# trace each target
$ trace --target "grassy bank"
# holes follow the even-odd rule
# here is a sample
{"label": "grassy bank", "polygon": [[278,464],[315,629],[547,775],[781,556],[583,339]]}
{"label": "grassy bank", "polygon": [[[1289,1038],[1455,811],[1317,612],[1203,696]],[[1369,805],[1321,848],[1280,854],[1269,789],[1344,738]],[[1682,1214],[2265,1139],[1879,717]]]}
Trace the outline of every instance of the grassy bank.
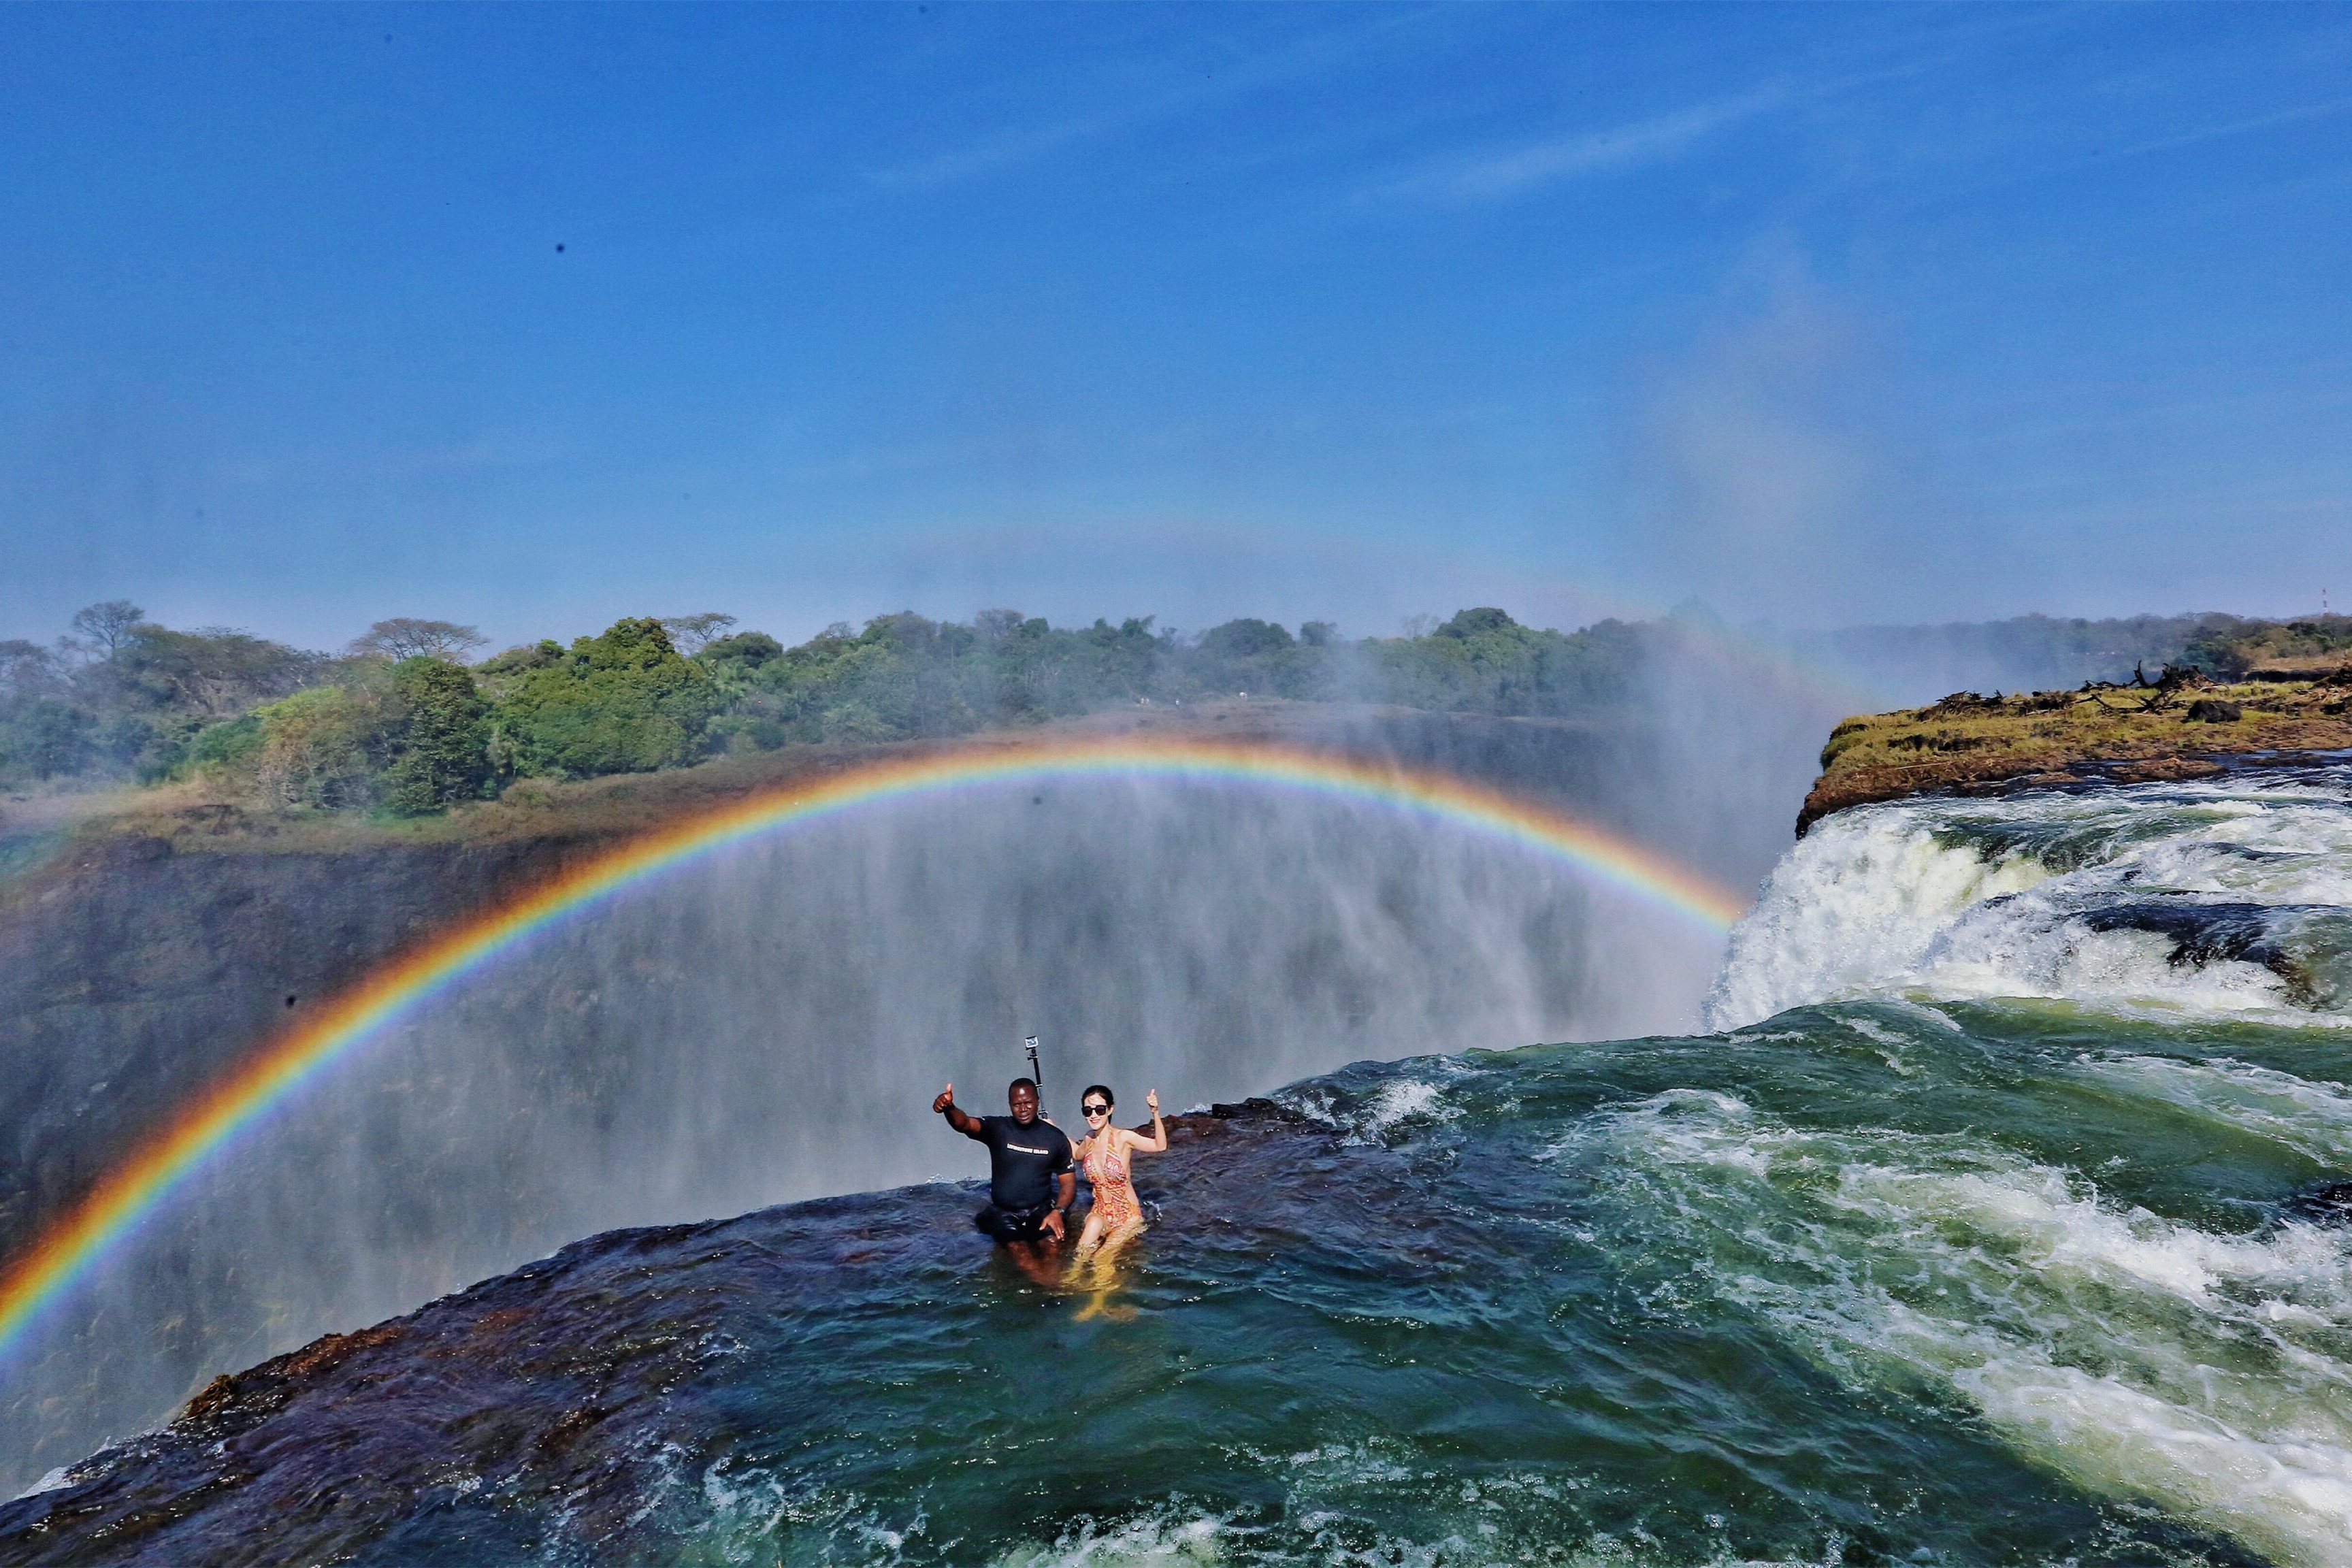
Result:
{"label": "grassy bank", "polygon": [[1960,692],[1927,707],[1850,718],[1835,727],[1822,755],[1822,772],[1798,819],[1801,833],[1822,816],[1849,806],[1938,790],[1986,791],[2078,781],[2094,774],[2126,781],[2194,777],[2220,771],[2223,759],[2267,752],[2288,756],[2352,748],[2352,675],[2338,671],[2315,679],[2219,683],[2185,672],[2149,685],[2094,684],[2078,690],[1984,697]]}

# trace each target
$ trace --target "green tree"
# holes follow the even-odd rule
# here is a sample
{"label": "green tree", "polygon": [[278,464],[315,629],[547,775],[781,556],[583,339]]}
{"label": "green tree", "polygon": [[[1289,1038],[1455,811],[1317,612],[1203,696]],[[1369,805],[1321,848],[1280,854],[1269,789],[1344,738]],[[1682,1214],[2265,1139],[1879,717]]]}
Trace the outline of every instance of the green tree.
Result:
{"label": "green tree", "polygon": [[1612,619],[1572,634],[1523,627],[1499,608],[1479,607],[1463,610],[1426,635],[1370,641],[1362,647],[1370,661],[1373,689],[1386,700],[1418,707],[1501,714],[1562,716],[1583,712],[1626,700],[1644,652],[1640,630]]}
{"label": "green tree", "polygon": [[488,641],[475,627],[446,621],[414,617],[395,617],[379,621],[349,645],[349,652],[355,658],[375,658],[395,662],[420,657],[454,661]]}
{"label": "green tree", "polygon": [[327,663],[326,658],[230,629],[208,628],[184,633],[141,621],[125,627],[111,657],[100,667],[127,697],[151,707],[176,709],[208,718],[228,718],[259,702],[290,694],[317,679]]}
{"label": "green tree", "polygon": [[9,724],[0,727],[0,772],[16,773],[38,781],[76,774],[88,767],[97,750],[94,742],[95,719],[86,710],[54,698],[43,697],[31,701]]}
{"label": "green tree", "polygon": [[568,650],[499,679],[508,689],[492,714],[502,750],[519,773],[575,777],[650,770],[681,764],[698,755],[719,697],[709,672],[678,654],[658,618],[623,618],[598,637],[578,638]]}
{"label": "green tree", "polygon": [[144,611],[128,600],[113,600],[86,606],[73,615],[70,624],[79,641],[79,645],[101,660],[113,660],[129,639],[132,629],[145,623]]}
{"label": "green tree", "polygon": [[415,656],[393,667],[390,679],[396,714],[389,738],[389,758],[383,773],[383,801],[388,809],[408,816],[439,812],[457,801],[480,798],[490,781],[488,705],[466,668],[442,658]]}
{"label": "green tree", "polygon": [[1219,694],[1254,690],[1263,695],[1279,691],[1288,694],[1293,683],[1284,679],[1297,661],[1295,639],[1284,626],[1255,618],[1241,618],[1215,626],[1202,635],[1193,651],[1192,668],[1203,689]]}
{"label": "green tree", "polygon": [[262,798],[272,805],[333,810],[371,805],[376,792],[370,742],[383,723],[379,705],[364,695],[332,685],[311,688],[257,710],[262,738],[254,757],[256,782]]}
{"label": "green tree", "polygon": [[737,617],[721,613],[709,612],[686,616],[663,617],[661,623],[670,635],[673,645],[683,654],[690,657],[705,649],[715,641],[724,638],[729,628],[736,625]]}

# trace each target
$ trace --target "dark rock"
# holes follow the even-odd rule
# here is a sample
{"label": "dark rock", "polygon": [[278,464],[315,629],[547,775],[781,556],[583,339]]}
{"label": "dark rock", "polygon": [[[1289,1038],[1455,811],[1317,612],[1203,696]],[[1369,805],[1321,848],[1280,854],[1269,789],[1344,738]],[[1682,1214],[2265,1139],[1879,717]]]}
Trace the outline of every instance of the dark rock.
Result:
{"label": "dark rock", "polygon": [[1923,718],[1958,718],[2001,712],[2004,708],[2003,700],[1997,694],[1990,697],[1971,691],[1959,691],[1948,695],[1921,712]]}
{"label": "dark rock", "polygon": [[297,1351],[272,1359],[243,1373],[220,1374],[192,1398],[180,1417],[184,1422],[206,1424],[224,1432],[245,1429],[284,1406],[304,1384],[323,1377],[360,1352],[397,1343],[406,1335],[406,1323],[397,1321],[347,1333],[327,1335]]}
{"label": "dark rock", "polygon": [[2296,1194],[2282,1205],[2284,1217],[2322,1225],[2352,1225],[2352,1180],[2336,1182]]}
{"label": "dark rock", "polygon": [[1210,1115],[1220,1120],[1257,1121],[1270,1120],[1292,1123],[1303,1123],[1307,1119],[1300,1113],[1264,1097],[1251,1097],[1241,1102],[1217,1102],[1210,1107]]}

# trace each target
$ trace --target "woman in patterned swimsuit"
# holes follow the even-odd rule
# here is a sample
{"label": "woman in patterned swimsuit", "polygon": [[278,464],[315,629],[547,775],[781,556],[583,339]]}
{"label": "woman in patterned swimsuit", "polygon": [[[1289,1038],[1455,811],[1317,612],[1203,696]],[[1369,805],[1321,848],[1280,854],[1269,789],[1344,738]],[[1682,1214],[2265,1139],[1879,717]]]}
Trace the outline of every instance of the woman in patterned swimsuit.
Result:
{"label": "woman in patterned swimsuit", "polygon": [[1146,1095],[1153,1126],[1150,1136],[1112,1126],[1110,1117],[1116,1100],[1108,1086],[1089,1085],[1081,1099],[1088,1132],[1073,1152],[1093,1186],[1093,1202],[1073,1255],[1073,1268],[1082,1268],[1099,1252],[1101,1262],[1108,1263],[1112,1254],[1142,1228],[1142,1214],[1129,1175],[1129,1160],[1134,1153],[1165,1152],[1169,1143],[1155,1089]]}

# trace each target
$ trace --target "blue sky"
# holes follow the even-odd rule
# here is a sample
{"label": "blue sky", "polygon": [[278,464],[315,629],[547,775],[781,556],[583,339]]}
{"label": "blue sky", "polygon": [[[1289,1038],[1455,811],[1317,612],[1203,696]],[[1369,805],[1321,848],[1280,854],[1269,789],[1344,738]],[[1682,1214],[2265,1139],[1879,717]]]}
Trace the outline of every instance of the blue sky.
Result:
{"label": "blue sky", "polygon": [[502,641],[592,630],[621,614],[725,610],[788,637],[900,606],[956,617],[997,604],[1066,620],[1148,613],[1189,628],[1243,614],[1390,633],[1404,616],[1491,602],[1551,625],[1702,598],[1727,616],[1794,626],[2024,613],[2298,612],[2352,587],[2352,8],[2298,6],[877,5],[3,8],[0,26],[0,636],[50,636],[81,603],[126,595],[173,624],[229,624],[320,647],[402,613],[474,621]]}

